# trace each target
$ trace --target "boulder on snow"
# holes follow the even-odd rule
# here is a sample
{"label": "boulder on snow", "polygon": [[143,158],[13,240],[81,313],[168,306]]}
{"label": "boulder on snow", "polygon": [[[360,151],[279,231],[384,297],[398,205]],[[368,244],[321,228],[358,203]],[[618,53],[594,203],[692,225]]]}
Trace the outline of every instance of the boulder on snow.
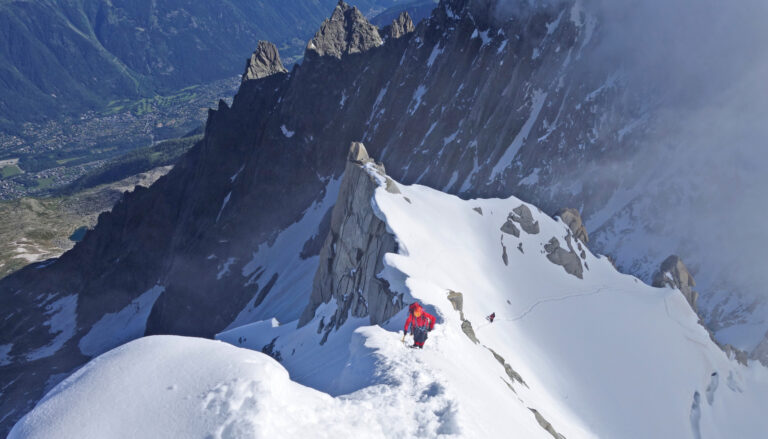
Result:
{"label": "boulder on snow", "polygon": [[697,307],[698,293],[692,290],[695,285],[695,280],[681,259],[677,255],[672,255],[663,261],[658,272],[653,276],[652,286],[657,287],[662,287],[669,286],[680,290],[694,311],[697,312]]}
{"label": "boulder on snow", "polygon": [[508,216],[508,221],[510,220],[519,223],[524,232],[530,234],[538,234],[540,230],[538,221],[535,221],[529,208],[526,205],[522,204],[515,208]]}
{"label": "boulder on snow", "polygon": [[583,278],[583,268],[578,254],[573,250],[569,234],[566,238],[566,240],[569,250],[566,250],[560,246],[559,240],[554,237],[546,244],[544,246],[548,259],[554,264],[562,266],[566,272],[581,279]]}
{"label": "boulder on snow", "polygon": [[470,321],[465,319],[463,312],[463,295],[462,293],[449,290],[448,293],[448,299],[451,303],[454,309],[459,312],[460,316],[460,320],[462,321],[461,328],[464,333],[473,343],[478,344],[479,342]]}
{"label": "boulder on snow", "polygon": [[507,234],[510,234],[516,237],[520,237],[520,232],[519,230],[511,219],[507,219],[507,220],[500,228],[501,231]]}
{"label": "boulder on snow", "polygon": [[564,439],[566,437],[556,431],[549,421],[544,418],[539,411],[533,408],[529,408],[534,415],[537,421],[540,425],[545,430],[556,439]]}
{"label": "boulder on snow", "polygon": [[578,210],[574,208],[562,208],[556,215],[570,228],[575,238],[584,243],[588,243],[589,240],[587,231],[583,223],[582,219]]}
{"label": "boulder on snow", "polygon": [[259,79],[279,73],[288,73],[283,65],[280,58],[279,51],[273,43],[266,41],[259,41],[256,49],[246,63],[245,71],[242,76],[242,82]]}
{"label": "boulder on snow", "polygon": [[323,22],[314,37],[307,43],[306,55],[315,54],[319,56],[331,56],[339,59],[344,55],[364,52],[383,43],[376,26],[372,25],[358,9],[340,0],[331,17]]}

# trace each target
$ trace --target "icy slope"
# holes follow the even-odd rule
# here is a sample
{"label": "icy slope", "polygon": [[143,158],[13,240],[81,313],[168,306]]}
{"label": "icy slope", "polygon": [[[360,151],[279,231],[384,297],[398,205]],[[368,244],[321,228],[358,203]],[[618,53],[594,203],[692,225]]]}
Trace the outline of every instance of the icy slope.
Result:
{"label": "icy slope", "polygon": [[[387,253],[381,277],[408,302],[419,299],[439,320],[423,351],[409,349],[400,342],[404,310],[380,326],[371,326],[366,318],[349,317],[322,342],[321,321],[327,323],[339,308],[334,298],[318,307],[308,325],[297,327],[297,321],[281,324],[274,319],[240,326],[217,336],[222,340],[271,354],[290,374],[291,382],[278,362],[262,354],[209,341],[171,337],[147,337],[102,355],[56,388],[16,426],[11,437],[166,437],[172,434],[187,437],[343,437],[473,437],[576,438],[720,437],[759,438],[768,430],[768,420],[761,414],[768,401],[768,371],[755,363],[745,367],[727,358],[710,339],[678,290],[650,288],[632,277],[616,272],[606,258],[597,258],[572,237],[568,227],[515,198],[465,201],[422,186],[397,186],[397,190],[386,191],[387,178],[374,167],[364,167],[380,185],[369,205],[398,240],[398,254]],[[495,311],[494,324],[483,318]]]}

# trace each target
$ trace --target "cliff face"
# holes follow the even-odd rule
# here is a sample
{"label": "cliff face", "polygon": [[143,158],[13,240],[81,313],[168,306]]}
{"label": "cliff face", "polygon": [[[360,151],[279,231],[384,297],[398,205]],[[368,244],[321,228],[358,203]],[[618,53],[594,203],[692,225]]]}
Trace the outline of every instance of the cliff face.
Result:
{"label": "cliff face", "polygon": [[351,147],[340,188],[337,202],[331,214],[330,230],[320,253],[317,273],[314,278],[312,291],[308,305],[298,322],[301,327],[313,319],[315,311],[320,304],[335,300],[338,309],[328,322],[322,321],[319,330],[325,333],[323,341],[327,338],[331,331],[340,327],[348,317],[369,317],[370,324],[380,324],[403,308],[403,296],[390,291],[386,281],[378,277],[384,267],[383,262],[385,253],[396,253],[397,245],[393,236],[387,231],[386,226],[376,215],[371,201],[376,188],[382,183],[390,192],[398,192],[397,186],[386,174],[382,165],[376,163],[369,157],[363,144],[355,142]]}

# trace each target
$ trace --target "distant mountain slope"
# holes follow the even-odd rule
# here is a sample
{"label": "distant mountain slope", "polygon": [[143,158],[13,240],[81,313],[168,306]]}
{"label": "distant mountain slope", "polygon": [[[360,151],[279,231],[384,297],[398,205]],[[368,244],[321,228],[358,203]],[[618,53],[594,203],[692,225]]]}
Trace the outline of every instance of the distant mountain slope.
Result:
{"label": "distant mountain slope", "polygon": [[[337,0],[300,0],[289,2],[237,0],[203,1],[168,0],[148,1],[116,0],[3,0],[0,4],[0,129],[10,128],[21,122],[38,121],[64,113],[71,114],[100,107],[116,99],[141,97],[240,74],[245,60],[259,39],[271,39],[292,58],[301,54],[307,40]],[[362,10],[373,13],[397,2],[397,0],[362,0],[359,5]]]}
{"label": "distant mountain slope", "polygon": [[[0,277],[3,277],[27,265],[57,257],[74,246],[77,237],[68,238],[78,229],[84,235],[86,228],[94,228],[100,213],[110,210],[126,191],[132,191],[137,184],[146,188],[171,169],[165,161],[156,163],[139,158],[111,166],[103,173],[94,173],[90,179],[79,181],[75,190],[68,191],[65,195],[41,198],[26,197],[11,201],[0,201]],[[121,170],[126,168],[136,170],[128,175],[124,175]]]}

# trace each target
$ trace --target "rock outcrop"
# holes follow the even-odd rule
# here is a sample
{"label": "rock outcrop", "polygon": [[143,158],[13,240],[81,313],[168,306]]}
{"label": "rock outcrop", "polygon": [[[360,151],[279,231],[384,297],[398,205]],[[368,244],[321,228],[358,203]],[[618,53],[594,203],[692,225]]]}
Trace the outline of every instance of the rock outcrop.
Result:
{"label": "rock outcrop", "polygon": [[691,289],[696,285],[694,279],[681,259],[677,255],[672,255],[663,261],[658,272],[653,276],[652,286],[657,287],[663,287],[668,286],[679,289],[683,294],[694,311],[698,313],[697,305],[698,293]]}
{"label": "rock outcrop", "polygon": [[558,239],[554,237],[546,244],[544,246],[548,260],[554,264],[562,266],[566,271],[568,273],[582,279],[583,277],[583,269],[579,256],[574,250],[571,243],[571,235],[569,234],[566,239],[568,250],[561,247]]}
{"label": "rock outcrop", "polygon": [[512,235],[516,237],[520,237],[520,232],[518,228],[516,226],[512,219],[508,218],[504,224],[500,227],[500,231],[504,232],[504,233]]}
{"label": "rock outcrop", "polygon": [[259,79],[279,73],[288,73],[283,65],[277,48],[273,43],[266,41],[259,41],[256,49],[246,63],[245,71],[242,76],[242,82],[249,80]]}
{"label": "rock outcrop", "polygon": [[319,56],[329,56],[340,58],[344,55],[364,52],[374,47],[380,46],[383,42],[376,26],[372,25],[358,9],[340,0],[331,17],[323,22],[319,30],[307,45],[307,55],[314,53]]}
{"label": "rock outcrop", "polygon": [[411,18],[408,12],[404,11],[394,20],[388,30],[389,36],[391,38],[399,38],[405,35],[414,31],[415,27]]}
{"label": "rock outcrop", "polygon": [[508,221],[510,220],[518,223],[525,232],[529,234],[538,234],[540,230],[538,221],[534,220],[532,213],[526,205],[522,204],[515,208],[508,216]]}
{"label": "rock outcrop", "polygon": [[586,244],[589,240],[588,233],[583,223],[582,219],[578,210],[574,208],[562,208],[556,215],[570,228],[575,238]]}
{"label": "rock outcrop", "polygon": [[329,321],[321,320],[318,330],[325,332],[324,341],[332,329],[341,326],[349,316],[369,318],[372,325],[382,323],[404,307],[402,294],[394,294],[386,281],[377,277],[383,268],[383,258],[386,253],[398,251],[394,236],[387,232],[385,223],[377,217],[371,205],[375,190],[382,185],[390,192],[397,192],[396,185],[385,173],[383,166],[374,162],[368,155],[363,143],[354,142],[351,146],[337,201],[332,213],[329,233],[320,252],[319,265],[313,283],[313,288],[309,303],[298,322],[300,326],[306,325],[314,316],[319,305],[335,300],[337,309]]}
{"label": "rock outcrop", "polygon": [[454,309],[459,312],[460,316],[460,320],[462,321],[461,328],[464,333],[473,343],[477,344],[480,342],[477,338],[471,323],[469,320],[466,320],[463,311],[463,294],[459,292],[449,291],[448,294],[448,299],[451,303]]}

